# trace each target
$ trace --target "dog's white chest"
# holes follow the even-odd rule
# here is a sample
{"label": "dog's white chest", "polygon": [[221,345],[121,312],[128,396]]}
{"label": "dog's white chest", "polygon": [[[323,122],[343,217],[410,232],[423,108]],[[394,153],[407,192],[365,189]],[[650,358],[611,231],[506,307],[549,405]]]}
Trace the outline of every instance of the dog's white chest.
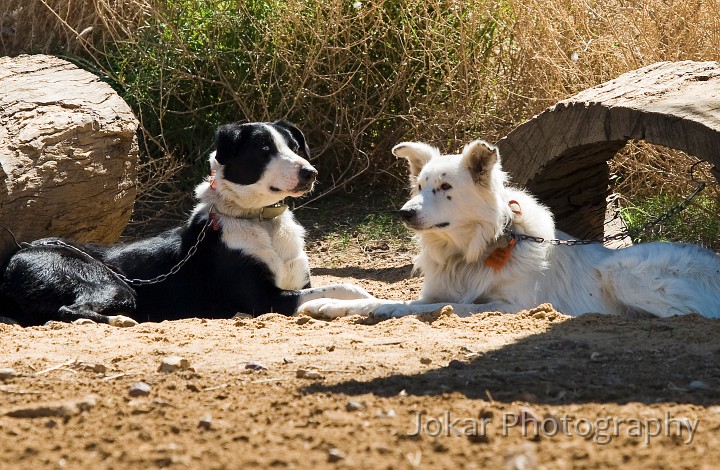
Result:
{"label": "dog's white chest", "polygon": [[273,220],[261,222],[254,220],[223,217],[221,221],[222,227],[222,241],[228,248],[241,250],[246,254],[257,259],[267,266],[274,275],[276,287],[286,290],[300,290],[307,284],[309,270],[307,256],[304,251],[304,230],[294,219],[291,213],[287,212]]}

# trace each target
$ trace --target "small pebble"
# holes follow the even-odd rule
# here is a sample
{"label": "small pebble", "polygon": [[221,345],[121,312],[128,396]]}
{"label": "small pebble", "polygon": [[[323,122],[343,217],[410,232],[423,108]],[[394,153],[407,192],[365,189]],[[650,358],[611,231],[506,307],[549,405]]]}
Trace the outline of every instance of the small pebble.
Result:
{"label": "small pebble", "polygon": [[298,369],[296,373],[296,377],[300,378],[313,379],[315,380],[324,378],[324,376],[318,372],[313,370],[299,369]]}
{"label": "small pebble", "polygon": [[190,366],[189,361],[185,359],[178,356],[168,356],[163,358],[160,365],[158,370],[161,372],[174,372],[180,370],[187,370]]}
{"label": "small pebble", "polygon": [[284,365],[285,364],[292,364],[294,361],[292,359],[288,358],[283,358]]}
{"label": "small pebble", "polygon": [[311,318],[307,316],[301,316],[303,317],[299,317],[296,321],[296,324],[301,325],[303,325],[309,322],[310,322]]}
{"label": "small pebble", "polygon": [[590,357],[591,361],[597,361],[601,360],[601,354],[598,352],[592,352]]}
{"label": "small pebble", "polygon": [[453,369],[462,369],[466,367],[466,363],[463,362],[458,360],[451,360],[447,366]]}
{"label": "small pebble", "polygon": [[200,419],[198,423],[198,427],[199,427],[206,430],[210,430],[212,426],[212,417],[210,413],[205,413]]}
{"label": "small pebble", "polygon": [[379,411],[379,412],[375,414],[375,418],[386,419],[391,419],[396,417],[397,415],[396,411],[394,409],[390,409],[386,411]]}
{"label": "small pebble", "polygon": [[0,370],[0,381],[4,381],[11,378],[15,377],[17,374],[14,369],[10,368],[3,368],[1,369]]}
{"label": "small pebble", "polygon": [[331,448],[328,452],[328,462],[332,463],[337,462],[338,462],[345,459],[345,456],[339,449],[335,448]]}
{"label": "small pebble", "polygon": [[246,363],[245,368],[247,369],[259,371],[266,370],[268,369],[267,366],[262,363],[253,361]]}
{"label": "small pebble", "polygon": [[133,384],[132,384],[129,391],[129,395],[133,397],[137,397],[146,396],[150,394],[152,387],[148,384],[144,382],[138,382]]}
{"label": "small pebble", "polygon": [[346,403],[346,410],[349,412],[359,411],[364,410],[367,408],[366,404],[364,402],[350,401]]}
{"label": "small pebble", "polygon": [[428,357],[421,357],[420,359],[420,363],[426,365],[428,365],[432,363],[432,359]]}

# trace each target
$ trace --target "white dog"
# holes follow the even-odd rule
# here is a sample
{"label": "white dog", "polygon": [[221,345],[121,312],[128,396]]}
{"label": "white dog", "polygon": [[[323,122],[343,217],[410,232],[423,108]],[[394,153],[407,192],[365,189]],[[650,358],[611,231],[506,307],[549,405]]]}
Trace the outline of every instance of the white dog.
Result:
{"label": "white dog", "polygon": [[497,149],[478,139],[468,144],[460,155],[441,155],[437,149],[422,143],[402,143],[393,148],[393,154],[408,159],[413,197],[399,210],[404,223],[416,233],[421,250],[414,267],[425,276],[419,300],[402,302],[373,299],[347,300],[319,299],[301,305],[298,312],[330,318],[355,314],[389,317],[430,312],[449,304],[459,316],[486,311],[515,312],[549,302],[560,311],[573,315],[596,312],[632,317],[667,316],[695,312],[720,318],[720,255],[691,244],[649,243],[618,250],[607,249],[600,244],[567,246],[550,244],[514,237],[523,234],[544,239],[569,239],[568,235],[555,229],[552,213],[525,191],[507,186],[507,175],[502,170]]}

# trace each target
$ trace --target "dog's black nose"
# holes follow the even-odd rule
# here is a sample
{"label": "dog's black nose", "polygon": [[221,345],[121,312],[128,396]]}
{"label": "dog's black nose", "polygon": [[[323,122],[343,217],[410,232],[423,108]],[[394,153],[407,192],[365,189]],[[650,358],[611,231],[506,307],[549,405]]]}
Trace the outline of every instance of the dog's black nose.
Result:
{"label": "dog's black nose", "polygon": [[414,209],[400,209],[398,212],[399,216],[405,221],[409,221],[413,219],[414,218],[416,214],[416,210]]}
{"label": "dog's black nose", "polygon": [[304,182],[308,182],[313,181],[316,177],[318,173],[316,169],[312,167],[302,167],[299,172],[299,176],[300,180]]}

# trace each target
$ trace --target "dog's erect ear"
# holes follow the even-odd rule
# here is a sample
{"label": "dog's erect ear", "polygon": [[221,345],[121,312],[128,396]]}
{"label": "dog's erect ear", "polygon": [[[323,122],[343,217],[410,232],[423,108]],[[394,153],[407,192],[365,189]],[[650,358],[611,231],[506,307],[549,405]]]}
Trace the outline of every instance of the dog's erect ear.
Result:
{"label": "dog's erect ear", "polygon": [[470,173],[475,184],[481,184],[486,181],[492,169],[499,159],[497,149],[493,146],[482,140],[475,140],[464,147],[462,154],[463,161]]}
{"label": "dog's erect ear", "polygon": [[393,147],[392,152],[396,157],[401,157],[408,160],[411,178],[415,178],[420,172],[427,162],[432,158],[439,155],[439,150],[436,148],[426,144],[418,142],[403,142]]}
{"label": "dog's erect ear", "polygon": [[277,120],[273,124],[283,129],[287,130],[296,141],[299,147],[299,151],[304,159],[309,159],[310,155],[309,148],[307,144],[304,136],[300,129],[293,124],[285,120]]}
{"label": "dog's erect ear", "polygon": [[218,163],[224,166],[230,158],[237,153],[242,136],[242,126],[236,123],[222,125],[217,129],[215,142],[216,146],[216,151],[215,158]]}

